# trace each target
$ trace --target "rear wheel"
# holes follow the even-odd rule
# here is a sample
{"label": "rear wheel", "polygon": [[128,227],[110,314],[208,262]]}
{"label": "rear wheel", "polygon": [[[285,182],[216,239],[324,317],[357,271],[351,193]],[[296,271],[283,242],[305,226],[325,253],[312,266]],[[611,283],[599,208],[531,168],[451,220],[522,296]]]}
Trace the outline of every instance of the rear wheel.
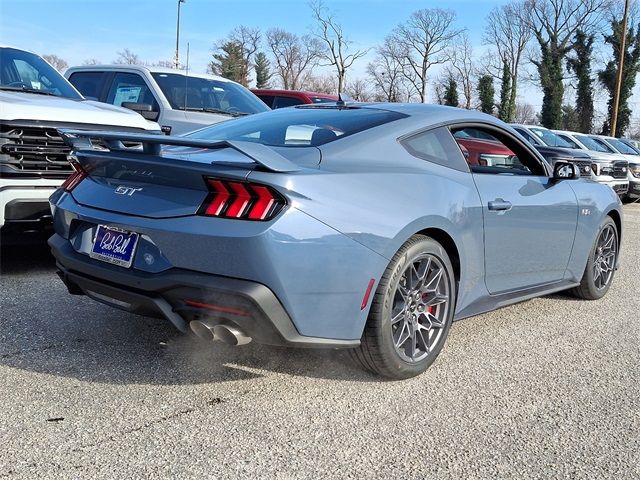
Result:
{"label": "rear wheel", "polygon": [[608,215],[600,227],[593,246],[590,252],[585,270],[579,286],[571,290],[571,293],[580,298],[588,300],[594,300],[602,298],[607,292],[613,280],[618,253],[619,245],[618,232],[615,223]]}
{"label": "rear wheel", "polygon": [[377,374],[396,379],[408,378],[424,372],[434,361],[444,345],[453,317],[456,294],[453,270],[449,257],[441,245],[432,239],[421,235],[416,235],[406,242],[393,258],[382,277],[375,294],[360,346],[352,351],[352,355],[361,365]]}

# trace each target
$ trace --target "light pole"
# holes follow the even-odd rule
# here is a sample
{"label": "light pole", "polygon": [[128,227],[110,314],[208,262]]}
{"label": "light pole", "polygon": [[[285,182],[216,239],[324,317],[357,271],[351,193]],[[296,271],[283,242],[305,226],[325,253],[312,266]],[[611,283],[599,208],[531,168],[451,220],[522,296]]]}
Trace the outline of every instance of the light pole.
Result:
{"label": "light pole", "polygon": [[629,6],[629,0],[625,1],[623,20],[620,43],[620,52],[618,70],[616,78],[613,107],[612,112],[610,136],[616,137],[617,122],[620,98],[620,94],[624,65],[624,60],[626,49],[627,22]]}
{"label": "light pole", "polygon": [[175,63],[175,69],[179,69],[180,64],[179,63],[179,44],[180,22],[180,14],[181,4],[186,2],[186,0],[178,0],[177,7],[177,19],[176,36],[176,40]]}

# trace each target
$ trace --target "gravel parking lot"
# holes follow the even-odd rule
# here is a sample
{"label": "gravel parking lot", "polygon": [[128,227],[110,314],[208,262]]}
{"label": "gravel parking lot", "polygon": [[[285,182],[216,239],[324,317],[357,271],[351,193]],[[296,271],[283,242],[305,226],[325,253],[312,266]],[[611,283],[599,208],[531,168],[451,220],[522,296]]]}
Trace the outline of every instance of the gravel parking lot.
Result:
{"label": "gravel parking lot", "polygon": [[562,294],[538,299],[456,323],[442,354],[428,373],[408,381],[384,382],[352,365],[345,352],[292,350],[250,344],[237,349],[180,335],[167,323],[126,314],[81,297],[71,297],[56,276],[53,262],[45,247],[3,247],[0,304],[0,478],[131,478],[135,477],[288,478],[559,478],[640,478],[640,279],[640,204],[625,206],[626,236],[623,241],[623,264],[608,295],[599,302],[580,302]]}

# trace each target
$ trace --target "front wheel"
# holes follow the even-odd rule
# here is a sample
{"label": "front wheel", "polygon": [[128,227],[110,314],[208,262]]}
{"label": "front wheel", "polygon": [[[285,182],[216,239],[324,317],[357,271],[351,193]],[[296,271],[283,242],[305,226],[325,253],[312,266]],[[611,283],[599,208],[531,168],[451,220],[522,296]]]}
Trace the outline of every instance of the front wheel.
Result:
{"label": "front wheel", "polygon": [[361,365],[377,374],[396,379],[408,378],[422,373],[433,363],[443,347],[453,318],[456,294],[452,264],[446,252],[439,243],[428,237],[416,234],[396,253],[381,279],[375,294],[360,346],[352,351],[352,355]]}
{"label": "front wheel", "polygon": [[618,255],[619,245],[619,238],[617,228],[613,220],[607,216],[600,226],[596,239],[588,257],[587,264],[580,285],[572,289],[571,293],[580,298],[588,300],[594,300],[602,298],[610,288],[614,275]]}

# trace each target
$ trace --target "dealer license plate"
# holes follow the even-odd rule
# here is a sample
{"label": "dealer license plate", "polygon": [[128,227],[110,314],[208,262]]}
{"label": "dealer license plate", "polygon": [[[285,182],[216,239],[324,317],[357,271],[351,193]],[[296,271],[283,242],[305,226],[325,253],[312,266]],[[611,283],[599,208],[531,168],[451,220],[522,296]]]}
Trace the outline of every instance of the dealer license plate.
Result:
{"label": "dealer license plate", "polygon": [[139,236],[136,232],[129,232],[111,227],[99,225],[95,235],[90,257],[96,259],[116,265],[127,268],[131,266]]}

